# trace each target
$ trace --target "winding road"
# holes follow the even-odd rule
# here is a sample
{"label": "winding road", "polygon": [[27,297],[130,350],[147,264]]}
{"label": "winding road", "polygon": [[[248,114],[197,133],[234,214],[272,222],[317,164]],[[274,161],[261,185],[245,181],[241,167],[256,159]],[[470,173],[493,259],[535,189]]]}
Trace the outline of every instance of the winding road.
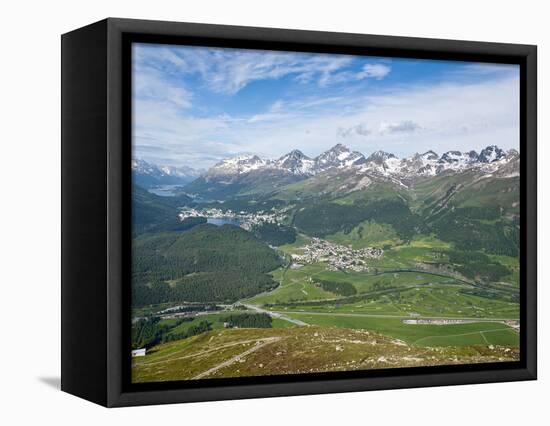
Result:
{"label": "winding road", "polygon": [[301,326],[309,326],[309,324],[299,320],[291,318],[280,312],[277,312],[266,310],[255,305],[245,304],[240,304],[248,309],[253,310],[260,313],[264,313],[268,315],[272,318],[275,318],[287,321],[296,325]]}

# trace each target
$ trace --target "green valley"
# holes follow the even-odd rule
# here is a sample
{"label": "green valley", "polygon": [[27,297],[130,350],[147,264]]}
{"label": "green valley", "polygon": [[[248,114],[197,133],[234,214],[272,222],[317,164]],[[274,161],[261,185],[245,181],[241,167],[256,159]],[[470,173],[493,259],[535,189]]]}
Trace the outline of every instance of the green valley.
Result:
{"label": "green valley", "polygon": [[134,381],[149,381],[262,375],[430,365],[518,360],[519,334],[519,228],[517,158],[512,156],[510,161],[416,176],[391,175],[358,168],[331,168],[310,176],[291,176],[284,173],[275,186],[267,184],[268,178],[279,179],[273,169],[253,186],[260,174],[258,170],[227,185],[217,177],[202,177],[187,188],[220,198],[198,202],[180,191],[178,198],[156,197],[137,187],[135,193],[135,228],[133,244],[133,347],[147,347],[147,356],[134,360]]}

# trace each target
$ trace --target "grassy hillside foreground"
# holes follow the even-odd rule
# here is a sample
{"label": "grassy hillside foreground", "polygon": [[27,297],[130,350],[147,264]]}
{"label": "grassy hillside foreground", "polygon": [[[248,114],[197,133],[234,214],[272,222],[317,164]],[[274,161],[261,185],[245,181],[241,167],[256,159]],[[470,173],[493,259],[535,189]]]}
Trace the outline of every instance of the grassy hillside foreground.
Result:
{"label": "grassy hillside foreground", "polygon": [[499,362],[519,360],[519,349],[502,346],[491,346],[478,345],[454,347],[428,347],[412,346],[402,341],[368,331],[339,328],[322,328],[315,326],[295,328],[247,329],[231,329],[215,330],[187,339],[171,342],[157,346],[146,356],[133,359],[132,382],[144,382],[178,380],[192,380],[222,377],[238,377],[360,370],[386,368]]}

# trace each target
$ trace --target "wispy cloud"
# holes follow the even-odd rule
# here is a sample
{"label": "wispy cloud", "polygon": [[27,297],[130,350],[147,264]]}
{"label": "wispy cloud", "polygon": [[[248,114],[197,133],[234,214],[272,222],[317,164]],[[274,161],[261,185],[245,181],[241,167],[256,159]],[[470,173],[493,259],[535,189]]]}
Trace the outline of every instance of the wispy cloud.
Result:
{"label": "wispy cloud", "polygon": [[154,101],[172,104],[177,107],[183,108],[187,108],[191,106],[191,101],[192,95],[184,86],[181,82],[177,84],[165,79],[158,71],[150,68],[143,67],[133,74],[133,94],[136,99]]}
{"label": "wispy cloud", "polygon": [[[295,148],[303,150],[306,154],[314,156],[334,145],[342,135],[350,147],[368,154],[376,150],[381,149],[403,156],[434,149],[439,151],[479,149],[490,144],[496,144],[504,148],[517,148],[519,137],[519,96],[516,78],[502,81],[469,85],[442,85],[434,87],[418,87],[399,92],[348,100],[354,114],[337,113],[332,107],[309,115],[298,109],[266,114],[261,118],[216,117],[207,119],[194,119],[184,118],[170,112],[170,108],[151,114],[152,109],[146,108],[136,116],[141,125],[136,132],[138,139],[144,134],[155,138],[157,144],[170,151],[157,153],[163,162],[198,166],[206,169],[224,157],[251,152],[270,157],[276,157]],[[364,108],[356,109],[358,104],[363,104]],[[141,150],[137,147],[138,156]]]}
{"label": "wispy cloud", "polygon": [[[387,63],[374,59],[343,56],[196,48],[172,49],[157,47],[140,50],[136,56],[136,95],[134,99],[134,155],[159,163],[207,168],[225,157],[251,152],[268,157],[277,157],[297,147],[312,157],[344,139],[347,145],[366,154],[381,149],[403,156],[432,149],[440,151],[478,149],[495,143],[503,148],[517,148],[519,139],[519,74],[511,68],[485,71],[482,65],[467,67],[462,63],[446,68],[446,74],[432,81],[423,74],[416,63],[404,73],[398,60]],[[255,82],[250,104],[239,99],[240,91]],[[269,99],[263,102],[264,86],[275,80],[282,80],[275,91],[271,90]],[[415,71],[423,77],[415,81],[408,76]],[[401,75],[397,82],[387,83]],[[464,78],[472,74],[475,78]]]}
{"label": "wispy cloud", "polygon": [[385,122],[380,123],[379,129],[379,133],[382,134],[407,133],[413,132],[418,130],[421,126],[417,123],[411,120],[401,120],[403,121],[389,123]]}
{"label": "wispy cloud", "polygon": [[201,77],[203,84],[214,92],[226,94],[235,94],[254,81],[269,80],[276,80],[286,76],[292,76],[297,82],[308,83],[315,81],[322,86],[350,81],[358,81],[367,78],[382,79],[390,73],[391,69],[387,64],[365,64],[359,72],[344,70],[353,63],[355,57],[344,55],[277,52],[271,51],[262,52],[256,51],[214,48],[186,47],[159,47],[154,45],[142,47],[136,55],[137,66],[157,67],[168,73],[197,74]]}
{"label": "wispy cloud", "polygon": [[352,71],[344,71],[333,73],[325,73],[318,82],[322,86],[346,82],[351,82],[363,80],[369,78],[380,80],[387,76],[391,71],[390,66],[383,64],[365,64],[360,71],[356,72]]}
{"label": "wispy cloud", "polygon": [[354,135],[367,136],[371,134],[372,132],[366,123],[362,123],[346,128],[339,127],[337,130],[337,134],[342,137],[347,138]]}
{"label": "wispy cloud", "polygon": [[503,78],[508,77],[512,77],[517,74],[518,66],[509,64],[483,63],[472,63],[470,64],[466,64],[456,70],[453,74],[460,76],[469,76],[492,77],[498,77]]}
{"label": "wispy cloud", "polygon": [[370,125],[366,123],[361,123],[345,128],[340,127],[337,131],[338,135],[345,138],[356,135],[367,137],[368,136],[380,136],[388,134],[403,133],[410,133],[421,129],[421,126],[417,123],[411,120],[402,120],[397,122],[381,122],[376,125],[374,124]]}

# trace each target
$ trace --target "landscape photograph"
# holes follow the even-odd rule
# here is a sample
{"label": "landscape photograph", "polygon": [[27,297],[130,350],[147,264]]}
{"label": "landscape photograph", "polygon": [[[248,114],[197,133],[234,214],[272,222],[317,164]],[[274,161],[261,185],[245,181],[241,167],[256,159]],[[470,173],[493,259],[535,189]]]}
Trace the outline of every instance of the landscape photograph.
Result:
{"label": "landscape photograph", "polygon": [[140,383],[362,371],[366,370],[510,362],[520,360],[520,226],[519,67],[515,65],[139,43],[132,44],[132,221],[131,350],[131,382]]}

